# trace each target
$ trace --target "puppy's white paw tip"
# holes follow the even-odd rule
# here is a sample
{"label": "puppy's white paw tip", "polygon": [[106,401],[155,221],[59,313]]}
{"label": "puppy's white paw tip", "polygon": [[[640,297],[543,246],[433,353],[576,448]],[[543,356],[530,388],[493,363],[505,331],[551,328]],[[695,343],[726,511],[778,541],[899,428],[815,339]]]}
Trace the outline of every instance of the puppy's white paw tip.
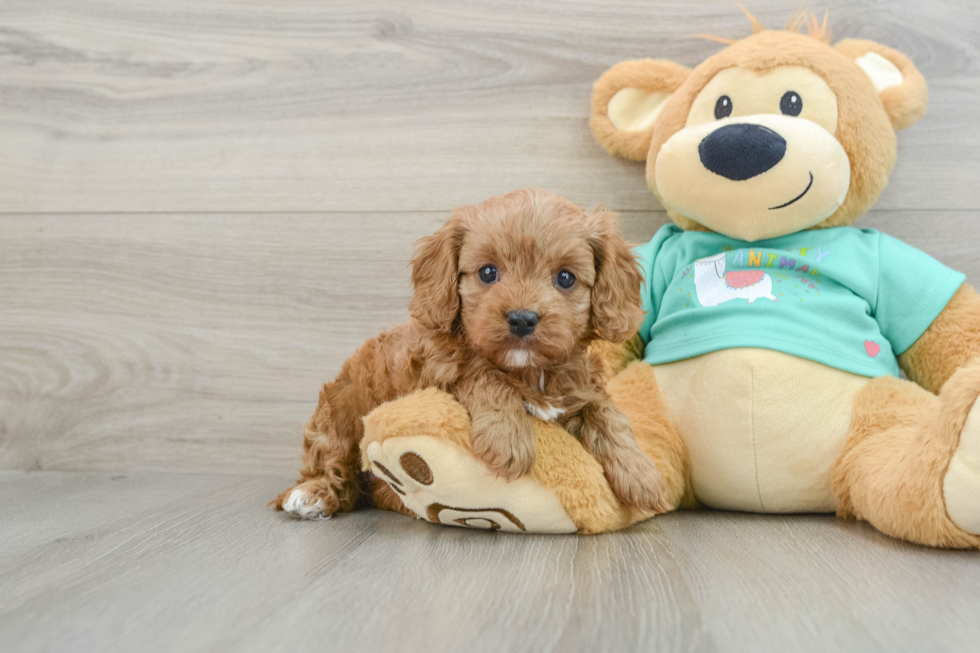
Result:
{"label": "puppy's white paw tip", "polygon": [[318,499],[314,502],[310,502],[310,498],[304,490],[297,488],[292,491],[283,504],[283,510],[288,513],[301,519],[311,520],[320,519],[329,519],[332,515],[327,515],[322,508],[323,506],[322,499]]}

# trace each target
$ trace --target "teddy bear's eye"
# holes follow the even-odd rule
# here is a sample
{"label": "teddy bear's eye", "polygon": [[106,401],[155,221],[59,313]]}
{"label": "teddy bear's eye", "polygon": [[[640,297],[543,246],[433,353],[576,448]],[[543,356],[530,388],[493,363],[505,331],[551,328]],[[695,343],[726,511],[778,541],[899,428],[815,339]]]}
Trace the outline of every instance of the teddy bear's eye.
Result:
{"label": "teddy bear's eye", "polygon": [[780,110],[784,115],[797,116],[801,113],[803,105],[801,97],[794,91],[787,91],[782,97],[780,101]]}
{"label": "teddy bear's eye", "polygon": [[484,266],[479,270],[478,275],[481,281],[486,284],[491,284],[497,281],[497,268],[493,265],[488,264]]}
{"label": "teddy bear's eye", "polygon": [[726,95],[722,95],[716,102],[714,113],[716,119],[721,119],[730,116],[733,109],[733,105],[730,97]]}

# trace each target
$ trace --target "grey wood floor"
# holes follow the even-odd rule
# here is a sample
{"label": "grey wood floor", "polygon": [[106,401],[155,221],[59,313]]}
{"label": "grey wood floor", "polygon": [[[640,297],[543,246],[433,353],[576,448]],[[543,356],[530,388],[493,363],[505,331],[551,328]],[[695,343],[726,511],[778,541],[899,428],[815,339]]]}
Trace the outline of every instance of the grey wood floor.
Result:
{"label": "grey wood floor", "polygon": [[[451,208],[519,187],[540,187],[621,212],[626,234],[645,241],[666,220],[636,164],[611,159],[595,143],[586,123],[591,82],[609,66],[625,58],[667,57],[692,66],[721,47],[690,34],[746,35],[748,24],[730,0],[520,0],[506,1],[348,0],[0,0],[0,471],[0,605],[0,651],[379,650],[976,650],[980,645],[980,556],[932,551],[885,539],[867,527],[823,517],[770,517],[709,512],[672,515],[602,537],[514,537],[433,527],[391,514],[360,513],[320,523],[299,523],[265,510],[264,503],[288,484],[298,463],[301,425],[314,406],[318,387],[364,339],[406,317],[410,244],[442,223]],[[812,6],[829,12],[835,38],[872,38],[909,54],[931,84],[927,117],[899,137],[899,160],[888,189],[860,226],[879,228],[925,250],[980,284],[980,4],[969,2],[830,0]],[[784,24],[797,0],[751,0],[747,6],[771,27]]]}
{"label": "grey wood floor", "polygon": [[281,479],[251,476],[7,472],[0,475],[6,491],[0,497],[0,521],[5,533],[0,560],[0,651],[293,651],[297,650],[472,651],[972,651],[980,640],[980,566],[974,553],[930,550],[888,539],[866,526],[818,516],[765,516],[717,512],[671,514],[620,533],[600,536],[519,536],[437,527],[399,515],[374,511],[344,515],[325,522],[299,522],[265,510],[262,503],[280,487]]}

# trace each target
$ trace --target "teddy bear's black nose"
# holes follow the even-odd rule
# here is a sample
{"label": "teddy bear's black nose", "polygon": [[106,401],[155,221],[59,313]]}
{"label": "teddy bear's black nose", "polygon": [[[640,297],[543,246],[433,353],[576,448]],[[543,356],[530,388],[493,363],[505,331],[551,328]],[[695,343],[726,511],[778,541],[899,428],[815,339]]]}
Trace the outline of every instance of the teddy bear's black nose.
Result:
{"label": "teddy bear's black nose", "polygon": [[784,157],[787,142],[776,132],[762,125],[746,123],[737,123],[724,126],[714,131],[702,140],[698,147],[701,162],[709,170],[728,179],[735,181],[745,180],[766,172],[777,164]]}

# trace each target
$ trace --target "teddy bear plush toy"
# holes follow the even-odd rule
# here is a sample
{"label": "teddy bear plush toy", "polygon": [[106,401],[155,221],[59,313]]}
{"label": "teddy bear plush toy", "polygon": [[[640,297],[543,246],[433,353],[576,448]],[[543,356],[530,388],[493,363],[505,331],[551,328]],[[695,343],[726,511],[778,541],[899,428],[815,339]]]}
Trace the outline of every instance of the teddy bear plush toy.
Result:
{"label": "teddy bear plush toy", "polygon": [[[782,30],[767,30],[750,16],[755,32],[690,69],[668,60],[625,61],[608,70],[593,87],[591,125],[598,142],[612,154],[646,163],[646,182],[674,220],[636,250],[644,275],[644,320],[633,346],[609,349],[609,394],[631,420],[643,450],[658,464],[672,507],[695,505],[754,512],[830,512],[865,520],[891,536],[933,546],[971,548],[980,546],[980,333],[980,297],[962,275],[886,234],[849,226],[872,206],[886,185],[896,157],[896,131],[913,125],[925,112],[928,92],[923,77],[904,55],[871,41],[845,40],[831,46],[826,22],[803,16]],[[524,532],[597,532],[621,528],[651,515],[618,505],[598,466],[572,437],[553,424],[538,423],[538,457],[531,474],[509,483],[495,477],[472,455],[467,412],[448,395],[428,389],[380,407],[366,418],[362,463],[397,492],[403,504],[392,507],[434,522]]]}

